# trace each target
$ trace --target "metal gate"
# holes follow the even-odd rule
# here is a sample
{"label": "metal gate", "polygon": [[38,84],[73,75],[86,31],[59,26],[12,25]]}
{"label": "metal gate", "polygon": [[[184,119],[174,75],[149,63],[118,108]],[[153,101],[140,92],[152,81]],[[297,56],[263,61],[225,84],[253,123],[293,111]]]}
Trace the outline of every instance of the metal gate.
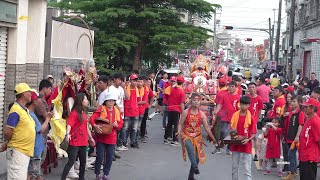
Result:
{"label": "metal gate", "polygon": [[0,26],[0,140],[4,139],[3,138],[3,134],[4,116],[4,106],[5,102],[4,98],[5,90],[5,75],[6,67],[7,49],[7,28],[3,27]]}

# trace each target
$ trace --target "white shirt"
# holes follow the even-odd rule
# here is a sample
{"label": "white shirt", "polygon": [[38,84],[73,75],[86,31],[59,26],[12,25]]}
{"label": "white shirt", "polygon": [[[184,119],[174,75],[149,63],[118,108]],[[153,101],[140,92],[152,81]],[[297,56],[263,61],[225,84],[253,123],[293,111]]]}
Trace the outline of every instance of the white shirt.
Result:
{"label": "white shirt", "polygon": [[106,96],[108,92],[108,88],[106,89],[101,93],[100,94],[97,101],[98,101],[99,105],[102,105],[104,102],[106,98]]}
{"label": "white shirt", "polygon": [[270,79],[272,79],[274,75],[277,75],[276,79],[277,78],[279,78],[279,75],[277,73],[273,73],[270,75]]}

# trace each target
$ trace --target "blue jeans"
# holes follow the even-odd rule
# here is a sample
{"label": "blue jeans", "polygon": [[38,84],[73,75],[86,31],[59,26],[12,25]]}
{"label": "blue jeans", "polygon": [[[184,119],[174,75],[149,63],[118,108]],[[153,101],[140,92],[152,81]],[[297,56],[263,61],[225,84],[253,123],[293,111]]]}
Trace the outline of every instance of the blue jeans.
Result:
{"label": "blue jeans", "polygon": [[198,167],[199,161],[198,157],[198,153],[197,149],[195,152],[194,147],[191,141],[189,140],[188,139],[185,143],[186,147],[186,150],[188,154],[189,159],[191,163],[191,167],[189,173],[189,179],[193,179],[194,177],[194,173],[193,169],[197,167]]}
{"label": "blue jeans", "polygon": [[137,133],[139,122],[139,118],[138,116],[136,117],[125,117],[124,119],[124,123],[123,128],[121,132],[121,138],[123,145],[127,145],[127,139],[130,134],[130,138],[131,144],[134,144],[136,139]]}
{"label": "blue jeans", "polygon": [[[221,127],[220,131],[221,131],[220,135],[220,139],[222,140],[228,135],[230,131],[229,129],[230,123],[225,121],[221,121]],[[230,149],[229,145],[228,144],[227,149]]]}
{"label": "blue jeans", "polygon": [[[244,166],[244,168],[245,180],[252,180],[251,168],[252,156],[251,154],[236,152],[232,152],[232,180],[238,180],[239,178],[239,168],[240,162],[242,162]],[[242,161],[240,161],[240,158],[242,154]]]}
{"label": "blue jeans", "polygon": [[140,135],[141,131],[141,126],[142,120],[144,116],[145,115],[141,115],[139,116],[138,125],[137,132],[135,140],[135,143],[138,143],[138,139]]}
{"label": "blue jeans", "polygon": [[[290,144],[286,142],[282,142],[282,149],[283,159],[285,162],[289,162],[289,158],[288,157],[289,151],[291,144]],[[289,166],[286,164],[284,164],[284,169],[285,171],[289,171]]]}
{"label": "blue jeans", "polygon": [[288,168],[289,168],[288,170],[293,173],[296,173],[297,171],[297,157],[296,155],[297,149],[296,147],[293,149],[289,149],[288,158],[289,163]]}
{"label": "blue jeans", "polygon": [[103,169],[104,175],[109,175],[110,170],[112,165],[112,160],[113,160],[115,144],[106,144],[99,142],[97,142],[96,147],[96,151],[97,157],[96,155],[95,169],[95,173],[96,175],[100,175],[100,172],[101,166],[104,160],[104,164]]}
{"label": "blue jeans", "polygon": [[167,105],[163,106],[163,116],[162,123],[164,129],[166,127],[167,119],[168,111],[167,110],[167,106],[165,106]]}

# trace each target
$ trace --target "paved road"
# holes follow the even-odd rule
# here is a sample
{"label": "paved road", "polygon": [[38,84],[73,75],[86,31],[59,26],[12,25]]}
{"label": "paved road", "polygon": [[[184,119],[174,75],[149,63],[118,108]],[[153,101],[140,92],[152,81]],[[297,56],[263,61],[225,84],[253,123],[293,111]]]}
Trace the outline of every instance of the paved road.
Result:
{"label": "paved road", "polygon": [[[113,163],[111,171],[111,179],[114,180],[186,180],[190,165],[189,161],[185,162],[182,159],[181,147],[171,147],[173,146],[163,144],[163,136],[164,132],[161,128],[161,115],[156,115],[152,121],[148,121],[148,125],[149,139],[147,144],[140,144],[140,149],[134,149],[130,148],[129,151],[121,152],[121,159]],[[211,154],[213,147],[206,143],[209,147],[205,147],[207,157],[207,161],[204,165],[200,165],[200,175],[195,177],[199,180],[231,180],[231,156],[227,156],[224,152],[216,155]],[[257,171],[255,163],[252,163],[253,180],[278,180],[275,169],[271,175],[265,176],[262,171]],[[55,180],[59,179],[66,161],[67,160],[60,160],[58,168],[52,169],[52,172],[47,176],[44,177],[49,180]],[[86,170],[86,179],[89,180],[94,179],[95,176],[93,170]],[[241,173],[240,180],[244,178],[243,173]]]}

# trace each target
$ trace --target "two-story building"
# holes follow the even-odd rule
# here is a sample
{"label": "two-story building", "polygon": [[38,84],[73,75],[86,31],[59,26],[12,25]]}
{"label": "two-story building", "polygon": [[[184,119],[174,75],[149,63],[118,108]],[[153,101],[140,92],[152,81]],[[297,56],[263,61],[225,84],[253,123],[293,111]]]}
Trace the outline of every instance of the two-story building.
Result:
{"label": "two-story building", "polygon": [[295,0],[295,8],[294,31],[294,43],[293,47],[289,47],[289,43],[290,11],[292,0],[286,0],[286,5],[285,5],[287,16],[287,26],[283,43],[283,49],[285,53],[285,58],[287,61],[289,52],[293,49],[294,55],[292,67],[294,74],[298,71],[302,72],[302,76],[309,77],[311,72],[315,72],[318,80],[320,77],[320,31],[319,4],[319,0]]}

